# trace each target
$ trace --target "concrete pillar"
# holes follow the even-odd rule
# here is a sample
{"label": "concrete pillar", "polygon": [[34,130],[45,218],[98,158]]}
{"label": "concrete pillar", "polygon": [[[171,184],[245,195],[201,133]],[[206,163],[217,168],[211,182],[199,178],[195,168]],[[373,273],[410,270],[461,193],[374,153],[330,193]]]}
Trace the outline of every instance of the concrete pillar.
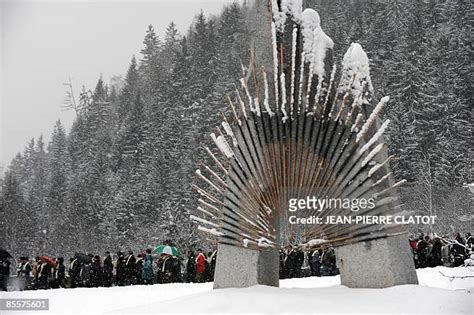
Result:
{"label": "concrete pillar", "polygon": [[279,253],[278,249],[267,249],[262,251],[222,244],[218,244],[217,260],[216,262],[214,282],[214,289],[225,288],[242,288],[257,285],[279,286]]}
{"label": "concrete pillar", "polygon": [[341,276],[341,284],[353,288],[384,288],[397,285],[410,284],[418,284],[418,281],[413,259],[406,234],[400,235],[342,246],[335,248],[336,257]]}

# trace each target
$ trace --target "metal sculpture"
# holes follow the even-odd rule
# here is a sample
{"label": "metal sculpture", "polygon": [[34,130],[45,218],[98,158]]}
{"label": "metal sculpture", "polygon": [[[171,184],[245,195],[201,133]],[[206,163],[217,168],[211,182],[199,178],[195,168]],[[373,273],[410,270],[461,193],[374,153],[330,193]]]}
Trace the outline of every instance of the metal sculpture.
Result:
{"label": "metal sculpture", "polygon": [[[258,68],[252,54],[248,66],[241,65],[240,87],[227,99],[231,115],[223,115],[222,128],[218,127],[210,135],[220,154],[215,154],[210,148],[204,147],[215,165],[205,165],[195,173],[202,182],[193,186],[201,196],[198,209],[200,215],[191,217],[200,224],[198,229],[218,237],[219,245],[262,251],[280,247],[280,226],[287,223],[290,199],[299,200],[310,196],[318,199],[335,200],[372,199],[375,206],[354,211],[346,206],[332,207],[306,208],[301,211],[305,217],[315,217],[323,223],[329,217],[341,216],[348,217],[389,215],[398,212],[396,188],[404,182],[394,183],[388,165],[389,161],[382,136],[390,121],[379,122],[379,116],[389,97],[384,97],[372,108],[373,87],[370,79],[368,58],[360,45],[354,42],[345,55],[341,66],[332,61],[333,42],[322,30],[318,13],[311,9],[302,10],[300,1],[271,1],[272,18],[271,29],[273,69]],[[346,224],[311,224],[297,230],[307,247],[325,245],[339,246],[374,240],[404,233],[403,227],[395,224]]]}

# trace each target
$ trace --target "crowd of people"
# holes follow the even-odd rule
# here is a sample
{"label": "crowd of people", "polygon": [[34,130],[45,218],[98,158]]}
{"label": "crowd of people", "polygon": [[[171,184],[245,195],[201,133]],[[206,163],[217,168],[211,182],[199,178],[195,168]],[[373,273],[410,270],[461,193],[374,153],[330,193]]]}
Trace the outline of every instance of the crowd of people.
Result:
{"label": "crowd of people", "polygon": [[295,278],[310,276],[331,276],[339,274],[339,271],[336,264],[336,258],[334,249],[330,247],[321,248],[311,251],[304,251],[299,247],[295,247],[291,245],[288,245],[280,250],[280,279]]}
{"label": "crowd of people", "polygon": [[[217,255],[217,250],[206,253],[199,249],[195,252],[190,249],[185,257],[163,253],[159,255],[153,254],[150,248],[135,256],[132,251],[124,252],[119,251],[114,255],[106,251],[103,256],[88,254],[76,254],[66,263],[62,257],[37,256],[33,261],[26,257],[20,257],[16,268],[17,289],[28,290],[56,288],[103,287],[161,283],[188,282],[206,282],[213,281]],[[466,259],[474,255],[474,239],[469,232],[464,237],[457,233],[453,239],[443,236],[431,236],[422,234],[415,238],[412,234],[409,238],[409,243],[412,250],[416,268],[441,266],[456,267],[464,264]],[[280,250],[280,279],[313,276],[330,276],[339,274],[334,248],[328,247],[323,247],[316,250],[306,251],[297,246],[288,245]],[[10,259],[0,258],[0,275],[1,289],[6,291],[10,270]]]}
{"label": "crowd of people", "polygon": [[[66,265],[63,257],[37,256],[33,261],[26,257],[19,257],[16,273],[16,289],[23,290],[31,290],[57,288],[97,287],[123,286],[130,285],[181,282],[204,282],[213,281],[216,258],[216,251],[206,254],[199,248],[196,253],[189,250],[185,262],[182,257],[163,253],[159,255],[153,255],[151,249],[147,249],[144,253],[140,253],[135,257],[133,251],[123,252],[119,251],[114,255],[107,251],[103,256],[88,254],[75,254]],[[0,262],[2,267],[0,273],[1,289],[6,291],[10,270],[10,261],[3,258]]]}
{"label": "crowd of people", "polygon": [[464,237],[459,233],[455,233],[453,240],[446,235],[442,236],[432,235],[434,236],[425,235],[422,233],[416,238],[412,235],[408,238],[413,255],[416,268],[420,268],[441,266],[456,267],[464,264],[464,260],[468,259],[474,249],[474,239],[470,233],[466,233]]}
{"label": "crowd of people", "polygon": [[[413,255],[415,266],[417,268],[434,267],[438,266],[455,267],[463,265],[467,259],[474,255],[474,238],[470,233],[466,233],[463,237],[460,233],[456,233],[453,238],[447,235],[439,236],[435,234],[431,236],[422,233],[416,238],[411,234],[409,238],[409,242]],[[337,266],[334,248],[326,247],[311,251],[304,251],[300,248],[289,245],[280,250],[280,278],[282,279],[309,276],[331,276],[339,274],[339,270]]]}

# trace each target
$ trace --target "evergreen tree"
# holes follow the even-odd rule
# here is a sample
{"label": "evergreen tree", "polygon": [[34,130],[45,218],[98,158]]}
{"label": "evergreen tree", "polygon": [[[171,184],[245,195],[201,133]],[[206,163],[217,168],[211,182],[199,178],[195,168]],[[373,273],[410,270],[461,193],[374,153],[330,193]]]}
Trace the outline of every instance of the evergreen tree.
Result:
{"label": "evergreen tree", "polygon": [[143,89],[145,96],[144,100],[147,107],[149,107],[151,111],[155,112],[158,110],[160,101],[162,96],[163,76],[163,68],[160,62],[159,56],[162,48],[162,44],[155,32],[153,26],[149,24],[143,43],[144,47],[141,51],[142,56],[139,69],[141,76]]}
{"label": "evergreen tree", "polygon": [[129,67],[126,76],[123,89],[120,96],[118,107],[118,122],[120,126],[131,108],[131,105],[137,94],[139,89],[139,75],[137,67],[137,64],[135,56],[133,56]]}
{"label": "evergreen tree", "polygon": [[71,217],[71,215],[66,207],[65,208],[68,188],[67,185],[67,178],[69,173],[68,164],[68,157],[66,137],[66,133],[59,119],[54,128],[50,143],[48,149],[49,160],[48,171],[48,186],[47,205],[50,215],[51,221],[50,230],[51,228],[50,237],[55,250],[61,253],[65,253],[67,246],[73,242],[73,238],[69,234],[67,238],[62,235],[62,231],[70,231],[74,225],[74,221]]}
{"label": "evergreen tree", "polygon": [[11,168],[7,172],[4,179],[2,190],[2,195],[0,201],[0,228],[1,234],[0,243],[0,247],[8,249],[12,255],[20,253],[23,251],[32,252],[36,251],[35,245],[32,240],[31,234],[36,235],[36,231],[34,227],[34,218],[26,207],[18,179],[14,176]]}

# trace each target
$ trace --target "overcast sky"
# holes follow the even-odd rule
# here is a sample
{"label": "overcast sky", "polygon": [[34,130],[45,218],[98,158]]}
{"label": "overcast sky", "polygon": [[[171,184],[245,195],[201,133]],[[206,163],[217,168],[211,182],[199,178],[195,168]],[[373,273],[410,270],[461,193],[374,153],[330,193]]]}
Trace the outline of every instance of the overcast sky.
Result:
{"label": "overcast sky", "polygon": [[133,54],[139,55],[147,26],[151,23],[159,36],[163,38],[166,27],[171,21],[175,22],[179,31],[185,34],[195,15],[202,9],[206,15],[219,13],[224,5],[232,0],[205,0],[101,1],[48,1],[0,0],[1,5],[0,28],[1,77],[0,146],[0,165],[6,167],[17,152],[22,152],[30,138],[43,134],[46,144],[57,118],[63,122],[68,131],[74,118],[74,113],[62,111],[61,106],[66,94],[66,87],[62,84],[71,77],[77,95],[83,83],[86,87],[93,89],[101,73],[107,82],[112,76],[125,74]]}

